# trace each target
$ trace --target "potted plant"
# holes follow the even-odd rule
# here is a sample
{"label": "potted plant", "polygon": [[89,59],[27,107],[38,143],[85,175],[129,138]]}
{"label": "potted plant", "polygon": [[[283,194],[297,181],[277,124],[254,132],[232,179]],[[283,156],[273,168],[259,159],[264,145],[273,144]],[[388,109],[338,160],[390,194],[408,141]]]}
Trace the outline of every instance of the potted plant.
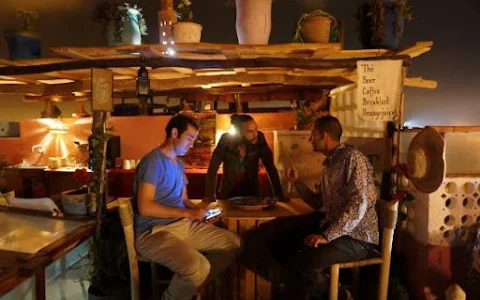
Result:
{"label": "potted plant", "polygon": [[15,192],[12,190],[8,188],[6,180],[3,176],[4,176],[5,172],[6,171],[1,168],[7,167],[7,163],[6,159],[4,155],[0,155],[0,206],[8,206],[10,201],[15,197]]}
{"label": "potted plant", "polygon": [[398,49],[404,34],[404,30],[405,22],[410,22],[413,18],[412,9],[407,0],[373,0],[370,2],[364,3],[358,8],[357,15],[357,28],[360,40],[364,48],[371,49],[379,48],[392,49]]}
{"label": "potted plant", "polygon": [[[272,0],[235,0],[236,14],[236,31],[239,44],[254,44],[263,45],[268,44],[271,31],[271,16]],[[234,0],[230,0],[226,3],[230,3]]]}
{"label": "potted plant", "polygon": [[176,14],[179,22],[174,25],[173,30],[174,43],[199,43],[201,39],[202,25],[192,22],[193,18],[193,13],[190,7],[192,3],[190,0],[181,0],[176,8]]}
{"label": "potted plant", "polygon": [[147,28],[145,20],[141,12],[143,10],[135,5],[127,3],[117,4],[115,0],[113,3],[105,2],[96,7],[93,20],[100,25],[102,31],[106,37],[108,46],[112,46],[125,44],[130,45],[140,45],[142,42],[142,36],[147,35]]}
{"label": "potted plant", "polygon": [[294,42],[321,43],[334,43],[338,42],[339,38],[338,22],[335,17],[321,10],[316,10],[312,12],[302,15],[298,22],[296,32],[294,38]]}
{"label": "potted plant", "polygon": [[61,200],[63,208],[64,213],[68,214],[81,215],[91,215],[95,213],[95,194],[91,193],[91,175],[85,168],[75,170],[73,177],[81,186],[80,188],[63,192],[61,195]]}
{"label": "potted plant", "polygon": [[90,240],[89,255],[90,262],[89,275],[90,286],[88,290],[89,296],[89,300],[107,300],[114,299],[118,300],[129,299],[130,294],[128,291],[129,286],[128,281],[128,262],[125,242],[119,216],[117,211],[106,211],[106,152],[108,140],[110,139],[113,128],[107,126],[107,111],[93,111],[92,130],[92,134],[89,139],[91,150],[90,162],[92,171],[89,184],[90,190],[95,196],[96,207],[95,218],[95,232]]}
{"label": "potted plant", "polygon": [[16,30],[6,30],[4,33],[8,46],[9,52],[9,57],[11,60],[20,59],[33,59],[41,57],[41,41],[39,35],[35,32],[34,20],[38,19],[38,13],[33,11],[19,10],[17,12],[17,17],[21,23],[20,29]]}

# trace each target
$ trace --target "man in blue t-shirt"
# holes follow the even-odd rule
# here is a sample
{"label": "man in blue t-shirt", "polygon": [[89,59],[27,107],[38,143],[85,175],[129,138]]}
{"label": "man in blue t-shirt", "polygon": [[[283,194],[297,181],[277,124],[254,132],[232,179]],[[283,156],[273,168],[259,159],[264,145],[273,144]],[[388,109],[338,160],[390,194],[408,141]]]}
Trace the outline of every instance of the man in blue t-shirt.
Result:
{"label": "man in blue t-shirt", "polygon": [[161,146],[153,150],[145,156],[137,167],[134,185],[133,198],[133,205],[135,213],[136,248],[139,254],[172,270],[175,274],[169,286],[163,294],[161,299],[190,300],[197,290],[208,277],[213,278],[226,269],[240,251],[241,242],[238,236],[233,233],[210,224],[214,220],[205,221],[206,210],[198,207],[188,199],[186,186],[188,182],[185,175],[184,164],[176,157],[185,155],[192,146],[197,138],[199,127],[195,121],[186,115],[177,115],[170,120],[166,127],[166,139]]}

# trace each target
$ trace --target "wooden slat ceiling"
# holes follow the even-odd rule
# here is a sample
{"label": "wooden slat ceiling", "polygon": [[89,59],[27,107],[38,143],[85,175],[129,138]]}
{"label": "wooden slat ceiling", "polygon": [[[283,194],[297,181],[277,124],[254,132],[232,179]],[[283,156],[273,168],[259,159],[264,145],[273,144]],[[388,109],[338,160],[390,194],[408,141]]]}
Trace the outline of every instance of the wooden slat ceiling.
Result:
{"label": "wooden slat ceiling", "polygon": [[[104,48],[76,48],[64,47],[51,49],[58,57],[45,59],[14,61],[0,60],[0,94],[22,94],[41,98],[53,95],[60,95],[67,98],[74,93],[88,94],[91,86],[91,67],[110,68],[114,74],[114,93],[119,94],[132,94],[135,90],[137,69],[142,65],[148,66],[151,83],[151,88],[158,94],[164,94],[189,91],[196,92],[203,89],[213,89],[220,94],[222,89],[232,90],[244,87],[267,86],[304,87],[314,88],[343,86],[356,82],[356,64],[358,60],[402,59],[406,68],[410,65],[413,58],[430,51],[433,42],[418,42],[412,46],[395,52],[382,49],[364,50],[342,50],[340,44],[287,44],[262,46],[200,43],[196,44],[177,44],[171,49],[161,45],[124,46]],[[420,78],[405,78],[404,85],[425,88],[435,88],[437,82]]]}

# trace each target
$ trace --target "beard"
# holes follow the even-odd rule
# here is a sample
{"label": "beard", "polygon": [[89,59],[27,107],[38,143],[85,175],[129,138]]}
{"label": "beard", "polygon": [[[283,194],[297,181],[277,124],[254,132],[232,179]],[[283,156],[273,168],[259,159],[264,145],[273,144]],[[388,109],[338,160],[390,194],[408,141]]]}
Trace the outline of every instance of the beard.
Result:
{"label": "beard", "polygon": [[175,152],[177,156],[185,156],[189,149],[188,148],[186,149],[183,147],[181,147],[177,145],[175,145],[174,148]]}

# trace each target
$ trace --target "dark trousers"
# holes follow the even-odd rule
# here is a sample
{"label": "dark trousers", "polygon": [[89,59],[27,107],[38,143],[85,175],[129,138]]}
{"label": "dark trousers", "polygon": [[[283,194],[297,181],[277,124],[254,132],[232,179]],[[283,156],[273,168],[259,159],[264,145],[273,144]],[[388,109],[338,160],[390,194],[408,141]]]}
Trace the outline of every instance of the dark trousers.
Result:
{"label": "dark trousers", "polygon": [[[247,267],[258,273],[266,278],[275,282],[282,282],[286,284],[288,297],[292,299],[303,299],[308,295],[328,292],[328,277],[325,273],[332,264],[341,263],[365,259],[374,245],[345,236],[339,238],[327,244],[312,248],[304,245],[303,240],[308,234],[318,234],[322,233],[321,222],[324,216],[318,212],[307,215],[281,218],[262,224],[258,228],[247,233],[244,242],[245,246],[243,256],[247,262],[254,257],[254,262],[245,263]],[[267,264],[267,267],[262,269],[261,264]]]}

